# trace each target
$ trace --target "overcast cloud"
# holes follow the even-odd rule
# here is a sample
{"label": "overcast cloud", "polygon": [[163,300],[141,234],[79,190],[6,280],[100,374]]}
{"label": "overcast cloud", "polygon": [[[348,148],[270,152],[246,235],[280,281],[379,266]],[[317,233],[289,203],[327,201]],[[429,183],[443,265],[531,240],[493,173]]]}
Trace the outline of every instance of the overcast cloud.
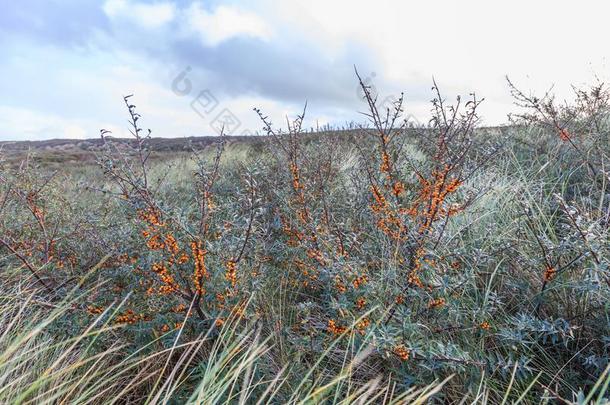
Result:
{"label": "overcast cloud", "polygon": [[[328,124],[337,125],[363,120],[353,68],[355,64],[363,76],[371,78],[382,96],[405,93],[407,111],[424,120],[427,115],[433,76],[449,99],[474,92],[486,99],[481,110],[485,124],[506,123],[506,113],[514,110],[504,77],[508,75],[523,88],[542,92],[553,84],[560,97],[569,97],[570,84],[592,83],[596,77],[608,80],[609,33],[607,21],[609,8],[606,2],[530,1],[495,2],[479,0],[463,2],[444,0],[431,2],[389,1],[256,0],[252,1],[144,0],[32,0],[16,1],[0,0],[0,140],[97,137],[101,128],[109,129],[119,136],[125,135],[125,114],[121,96],[133,93],[145,124],[156,136],[173,137],[215,134],[211,124],[221,111],[230,111],[241,124],[232,133],[260,130],[261,125],[251,108],[260,107],[280,125],[286,115],[295,115],[308,101],[308,126]],[[176,75],[186,72],[185,80],[172,87]],[[201,94],[195,106],[199,114],[190,105]]]}

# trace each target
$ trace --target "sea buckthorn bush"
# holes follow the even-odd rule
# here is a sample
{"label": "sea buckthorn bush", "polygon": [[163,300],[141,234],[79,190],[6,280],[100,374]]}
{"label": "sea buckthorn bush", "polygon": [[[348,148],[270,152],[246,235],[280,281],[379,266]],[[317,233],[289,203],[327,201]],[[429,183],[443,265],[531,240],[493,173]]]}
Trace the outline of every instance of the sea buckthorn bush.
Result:
{"label": "sea buckthorn bush", "polygon": [[[19,165],[0,160],[0,261],[5,286],[28,291],[27,305],[62,309],[49,332],[58,338],[81,334],[92,323],[106,326],[86,347],[99,354],[121,350],[135,377],[159,357],[157,377],[128,385],[131,399],[165,395],[178,402],[234,399],[231,386],[249,400],[264,398],[280,403],[360,399],[370,403],[400,401],[400,394],[443,382],[432,393],[438,401],[502,402],[587,401],[603,397],[607,387],[610,334],[608,307],[610,286],[608,263],[610,210],[609,176],[610,94],[602,84],[576,92],[573,104],[558,104],[550,94],[540,98],[524,93],[509,81],[518,109],[509,127],[481,128],[477,111],[481,101],[473,95],[449,104],[434,84],[430,122],[416,125],[405,119],[403,96],[382,108],[367,85],[360,80],[369,122],[343,130],[310,133],[304,129],[305,110],[282,130],[274,127],[272,119],[257,109],[265,135],[246,145],[222,135],[215,146],[172,155],[154,150],[130,95],[125,100],[133,138],[127,143],[102,130],[96,168],[49,171],[32,154]],[[214,387],[213,381],[232,381],[212,394],[200,387]],[[144,352],[146,367],[129,362]],[[226,368],[235,374],[220,376]]]}
{"label": "sea buckthorn bush", "polygon": [[[100,156],[99,162],[109,182],[104,191],[117,199],[129,224],[129,250],[119,253],[113,266],[119,270],[105,289],[99,290],[99,302],[90,308],[98,314],[102,308],[129,292],[131,296],[126,304],[126,312],[116,321],[149,329],[154,335],[181,328],[185,321],[195,323],[188,328],[195,333],[203,327],[222,326],[227,316],[244,316],[250,296],[257,292],[257,273],[262,263],[252,246],[255,233],[258,232],[259,202],[255,173],[249,169],[238,170],[234,168],[231,173],[220,173],[220,164],[224,148],[223,140],[218,144],[211,160],[194,152],[189,175],[192,181],[179,194],[165,183],[167,173],[152,173],[149,163],[151,151],[145,146],[150,134],[142,137],[138,121],[140,117],[127,96],[125,102],[129,113],[135,141],[131,149],[121,151],[111,139],[105,138],[106,149]],[[218,184],[221,175],[226,175],[222,184]]]}

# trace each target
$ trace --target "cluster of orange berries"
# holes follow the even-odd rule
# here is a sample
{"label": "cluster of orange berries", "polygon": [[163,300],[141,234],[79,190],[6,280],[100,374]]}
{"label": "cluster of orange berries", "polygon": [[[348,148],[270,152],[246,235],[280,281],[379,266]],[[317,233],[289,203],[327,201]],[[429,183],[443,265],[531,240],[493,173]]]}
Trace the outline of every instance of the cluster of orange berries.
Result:
{"label": "cluster of orange berries", "polygon": [[376,185],[372,185],[370,189],[373,195],[374,201],[375,202],[371,205],[371,209],[376,213],[381,213],[386,209],[388,205],[387,201],[385,197],[381,191]]}
{"label": "cluster of orange berries", "polygon": [[234,305],[231,309],[231,314],[235,316],[237,318],[241,318],[244,316],[247,305],[248,302],[246,300],[242,300],[242,301]]}
{"label": "cluster of orange berries", "polygon": [[229,281],[232,287],[236,287],[235,286],[237,282],[237,264],[235,260],[232,259],[226,262],[226,270],[225,277],[227,281]]}
{"label": "cluster of orange berries", "polygon": [[177,242],[175,238],[172,234],[166,234],[164,242],[165,242],[165,246],[170,253],[174,256],[178,254],[180,250],[180,249]]}
{"label": "cluster of orange berries", "polygon": [[363,297],[361,297],[356,300],[355,305],[358,310],[361,310],[365,308],[367,303],[366,299]]}
{"label": "cluster of orange berries", "polygon": [[133,311],[134,310],[128,309],[127,311],[116,318],[115,323],[120,324],[134,324],[140,321],[146,320],[150,320],[150,317],[147,316],[143,314],[138,314]]}
{"label": "cluster of orange berries", "polygon": [[[395,240],[399,240],[404,239],[407,228],[400,216],[400,214],[404,213],[402,209],[392,209],[383,193],[379,187],[375,185],[370,187],[373,198],[373,202],[371,205],[371,209],[378,217],[376,225],[383,232],[391,238]],[[404,185],[400,182],[396,181],[393,186],[393,192],[397,197],[404,192]]]}
{"label": "cluster of orange berries", "polygon": [[421,288],[424,286],[424,285],[419,276],[416,269],[414,269],[408,274],[407,279],[407,281],[409,285],[415,286]]}
{"label": "cluster of orange berries", "polygon": [[396,181],[392,186],[392,191],[395,196],[398,197],[404,193],[405,191],[405,185],[400,181]]}
{"label": "cluster of orange berries", "polygon": [[[380,172],[384,174],[387,182],[385,187],[388,187],[387,183],[392,183],[392,187],[391,185],[392,192],[397,198],[405,192],[405,184],[398,180],[392,182],[392,177],[391,173],[392,169],[392,163],[390,157],[385,148],[382,148],[381,159]],[[385,136],[381,138],[383,145],[387,145],[388,140]]]}
{"label": "cluster of orange berries", "polygon": [[[151,319],[149,315],[135,313],[132,309],[128,309],[113,321],[117,324],[134,324],[140,321],[147,321]],[[104,312],[103,308],[96,306],[91,305],[87,307],[87,312],[91,315],[98,315]]]}
{"label": "cluster of orange berries", "polygon": [[292,228],[285,217],[281,214],[280,219],[282,226],[283,232],[289,237],[287,244],[292,247],[298,246],[300,242],[305,238],[304,234]]}
{"label": "cluster of orange berries", "polygon": [[418,175],[419,181],[422,186],[417,199],[412,208],[422,216],[422,222],[419,228],[420,235],[424,233],[432,226],[432,224],[444,215],[450,215],[459,211],[458,207],[447,211],[443,208],[443,204],[448,196],[456,191],[462,182],[457,178],[449,179],[448,176],[451,169],[449,165],[445,165],[443,170],[434,170],[432,173],[432,182]]}
{"label": "cluster of orange berries", "polygon": [[164,324],[161,328],[161,332],[166,333],[173,329],[179,329],[182,327],[183,323],[182,322],[178,322],[174,324],[173,328],[168,325],[169,324]]}
{"label": "cluster of orange berries", "polygon": [[38,205],[36,199],[37,201],[37,194],[31,192],[27,195],[26,199],[28,206],[28,207],[38,222],[44,223],[45,215],[44,211]]}
{"label": "cluster of orange berries", "polygon": [[384,150],[382,150],[381,155],[381,159],[380,170],[381,172],[389,175],[391,171],[391,162],[389,154]]}
{"label": "cluster of orange berries", "polygon": [[547,266],[543,275],[543,280],[549,282],[547,281],[552,281],[556,276],[557,271],[555,267],[551,266]]}
{"label": "cluster of orange berries", "polygon": [[293,161],[289,163],[289,168],[291,173],[293,190],[297,192],[301,191],[304,188],[300,181],[300,172],[297,163]]}
{"label": "cluster of orange berries", "polygon": [[[165,295],[180,291],[180,286],[174,277],[171,273],[170,268],[176,263],[183,264],[189,261],[189,257],[185,252],[181,250],[176,238],[170,233],[162,234],[159,228],[167,226],[162,222],[160,211],[154,208],[150,208],[137,211],[138,218],[147,224],[147,228],[142,231],[142,236],[147,239],[146,244],[149,249],[154,251],[165,250],[169,254],[165,261],[154,263],[151,270],[158,275],[162,285],[156,290],[160,294]],[[152,295],[155,291],[151,286],[147,291],[147,295]]]}
{"label": "cluster of orange berries", "polygon": [[371,323],[369,318],[367,317],[368,318],[364,318],[358,322],[357,322],[356,326],[356,330],[361,334],[364,334],[365,330],[369,327]]}
{"label": "cluster of orange berries", "polygon": [[205,190],[202,195],[206,208],[210,211],[214,211],[217,207],[212,197],[211,191]]}
{"label": "cluster of orange berries", "polygon": [[422,266],[422,258],[424,257],[425,251],[422,247],[416,248],[416,250],[412,259],[411,271],[409,273],[407,280],[408,284],[417,287],[422,288],[424,285],[419,276]]}
{"label": "cluster of orange berries", "polygon": [[35,247],[33,241],[29,240],[24,240],[16,242],[14,245],[15,250],[18,250],[23,251],[24,256],[32,256],[32,251]]}
{"label": "cluster of orange berries", "polygon": [[489,330],[491,327],[490,323],[488,321],[484,321],[478,326],[483,330]]}
{"label": "cluster of orange berries", "polygon": [[[44,254],[44,258],[45,264],[55,260],[58,269],[64,267],[64,261],[59,258],[59,254],[54,237],[50,236],[47,238],[45,234],[45,240],[41,241],[37,243],[33,241],[21,241],[14,244],[15,250],[23,250],[23,256],[30,257],[34,256],[36,250]],[[37,221],[39,226],[43,228],[45,227],[46,215],[45,211],[39,204],[40,199],[38,193],[34,192],[29,192],[26,197],[26,203],[28,208]]]}
{"label": "cluster of orange berries", "polygon": [[187,308],[186,305],[182,304],[180,304],[170,309],[170,312],[177,313],[181,313],[186,312]]}
{"label": "cluster of orange berries", "polygon": [[379,218],[376,224],[379,229],[387,235],[394,240],[403,240],[406,238],[405,233],[406,228],[402,220],[395,215],[391,214],[386,214],[386,216]]}
{"label": "cluster of orange berries", "polygon": [[[64,268],[66,264],[66,262],[72,267],[70,268],[75,268],[79,262],[74,254],[70,255],[66,258],[57,258],[56,265],[59,268]],[[137,258],[130,258],[131,262],[134,263]]]}
{"label": "cluster of orange berries", "polygon": [[160,294],[165,295],[178,291],[179,291],[179,286],[172,275],[170,273],[165,263],[160,262],[158,263],[153,263],[152,267],[152,271],[159,276],[159,278],[162,284],[159,288],[158,291]]}
{"label": "cluster of orange berries", "polygon": [[398,344],[400,345],[395,346],[393,350],[393,353],[402,360],[405,361],[409,360],[411,355],[411,351],[402,344]]}
{"label": "cluster of orange berries", "polygon": [[146,243],[147,247],[151,250],[161,250],[165,248],[165,245],[161,237],[161,235],[157,234],[155,234],[150,237],[149,238],[150,233],[147,231],[143,231],[143,236],[148,239]]}
{"label": "cluster of orange berries", "polygon": [[294,259],[294,263],[299,270],[300,270],[302,275],[307,279],[303,281],[303,286],[306,287],[308,286],[310,282],[315,282],[318,278],[318,273],[315,268],[315,267],[311,265],[306,263],[299,259]]}
{"label": "cluster of orange berries", "polygon": [[334,280],[335,282],[335,287],[340,294],[344,294],[347,292],[347,288],[345,284],[339,275],[336,275]]}
{"label": "cluster of orange berries", "polygon": [[315,248],[309,248],[311,249],[307,249],[307,255],[310,259],[314,260],[320,264],[321,266],[325,266],[326,262],[322,253],[319,249]]}
{"label": "cluster of orange berries", "polygon": [[185,263],[188,259],[188,257],[185,253],[181,251],[177,241],[173,235],[169,233],[164,236],[154,231],[155,230],[150,228],[147,230],[142,231],[142,236],[147,239],[147,247],[151,250],[167,250],[171,257],[171,263],[176,262],[176,256],[180,255],[178,261],[181,264]]}
{"label": "cluster of orange berries", "polygon": [[310,216],[308,211],[305,205],[305,200],[304,187],[300,179],[300,170],[296,162],[296,159],[293,159],[289,165],[289,169],[291,173],[292,179],[292,187],[295,194],[297,205],[298,203],[299,207],[296,211],[297,218],[301,224],[306,225],[310,223]]}
{"label": "cluster of orange berries", "polygon": [[216,296],[216,306],[219,310],[223,310],[225,308],[225,304],[226,296],[221,293],[216,293],[215,298]]}
{"label": "cluster of orange berries", "polygon": [[205,262],[206,250],[202,247],[202,243],[199,241],[192,241],[191,244],[192,255],[195,263],[195,267],[193,277],[193,281],[195,288],[196,294],[203,295],[205,291],[204,289],[203,282],[208,275],[206,266]]}
{"label": "cluster of orange berries", "polygon": [[102,313],[103,312],[103,308],[91,305],[87,307],[87,312],[92,315],[98,315]]}
{"label": "cluster of orange berries", "polygon": [[364,285],[368,282],[368,277],[365,275],[360,275],[355,278],[352,283],[355,289],[357,289]]}
{"label": "cluster of orange berries", "polygon": [[152,208],[138,210],[137,214],[139,219],[147,223],[151,226],[161,227],[165,225],[161,221],[161,215],[158,210],[151,207]]}
{"label": "cluster of orange berries", "polygon": [[334,319],[330,319],[328,322],[327,331],[332,334],[335,335],[340,335],[344,333],[347,329],[346,327],[342,326],[339,325]]}
{"label": "cluster of orange berries", "polygon": [[443,307],[446,303],[446,300],[443,298],[436,298],[438,299],[433,299],[429,302],[428,307],[430,309],[439,308]]}

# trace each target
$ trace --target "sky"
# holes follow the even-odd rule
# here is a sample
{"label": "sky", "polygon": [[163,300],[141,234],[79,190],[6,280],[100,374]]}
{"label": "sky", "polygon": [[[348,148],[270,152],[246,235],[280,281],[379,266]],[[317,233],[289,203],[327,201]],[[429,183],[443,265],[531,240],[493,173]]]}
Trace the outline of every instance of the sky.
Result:
{"label": "sky", "polygon": [[140,123],[158,137],[213,135],[223,126],[230,135],[254,134],[264,127],[252,109],[257,106],[279,127],[285,126],[286,118],[300,113],[307,101],[306,128],[328,125],[339,126],[367,119],[360,113],[366,109],[359,92],[354,67],[376,91],[380,100],[391,100],[404,91],[406,114],[422,122],[429,116],[433,77],[447,101],[474,93],[485,100],[479,109],[484,126],[507,123],[507,113],[516,111],[506,81],[507,74],[521,89],[541,93],[553,86],[559,99],[570,99],[572,84],[579,86],[609,79],[610,25],[607,21],[610,9],[608,1],[517,0],[501,2],[493,0],[435,1],[290,0],[208,1],[195,0],[0,0],[0,140],[35,140],[57,138],[90,138],[99,136],[100,129],[110,130],[116,136],[127,136],[127,115],[122,96],[133,94],[132,100],[143,117]]}

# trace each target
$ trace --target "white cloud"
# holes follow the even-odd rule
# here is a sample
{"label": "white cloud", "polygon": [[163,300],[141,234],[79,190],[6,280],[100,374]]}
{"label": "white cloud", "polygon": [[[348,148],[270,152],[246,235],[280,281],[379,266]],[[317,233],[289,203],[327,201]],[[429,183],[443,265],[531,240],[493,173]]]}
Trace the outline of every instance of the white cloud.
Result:
{"label": "white cloud", "polygon": [[219,6],[211,11],[205,10],[200,2],[193,2],[189,8],[184,11],[185,19],[189,30],[199,35],[206,45],[214,46],[233,37],[246,36],[265,40],[269,40],[272,35],[272,31],[265,21],[260,17],[257,14],[231,6]]}
{"label": "white cloud", "polygon": [[286,31],[310,40],[331,55],[354,43],[371,50],[373,57],[370,61],[379,81],[389,82],[394,87],[391,91],[418,86],[424,91],[429,88],[433,75],[447,95],[466,94],[473,91],[487,99],[480,110],[489,123],[505,122],[506,114],[514,109],[505,79],[507,74],[525,88],[542,92],[554,84],[559,98],[570,98],[570,84],[591,83],[595,74],[606,73],[609,51],[604,42],[608,32],[605,19],[610,11],[610,4],[606,2],[587,2],[587,6],[577,6],[568,0],[542,0],[534,2],[523,0],[501,3],[478,0],[459,2],[451,0],[439,0],[431,2],[380,0],[373,6],[366,0],[296,0],[281,2],[261,0]]}
{"label": "white cloud", "polygon": [[81,139],[95,137],[94,133],[88,133],[83,124],[83,122],[71,120],[56,115],[39,112],[22,108],[0,105],[0,122],[2,122],[0,129],[0,140],[13,140],[26,139],[30,140],[56,138],[68,138]]}
{"label": "white cloud", "polygon": [[122,18],[132,21],[144,28],[152,29],[161,27],[174,20],[176,13],[176,9],[173,3],[165,2],[159,2],[148,4],[135,2],[128,0],[108,0],[103,4],[103,9],[106,15],[112,19]]}
{"label": "white cloud", "polygon": [[[593,81],[595,72],[607,80],[609,49],[605,44],[610,3],[592,2],[586,7],[576,7],[566,0],[515,1],[498,5],[487,0],[419,2],[380,0],[373,6],[364,0],[293,0],[289,1],[263,0],[225,2],[192,0],[104,0],[102,8],[112,27],[99,26],[88,47],[48,46],[41,33],[33,40],[15,29],[15,40],[0,42],[0,94],[9,95],[0,100],[0,139],[70,137],[97,137],[101,128],[112,129],[116,136],[125,136],[125,114],[120,97],[131,92],[154,136],[175,136],[212,134],[208,117],[201,119],[189,106],[194,93],[210,87],[225,108],[229,108],[242,122],[242,127],[256,131],[261,126],[250,107],[259,106],[280,126],[285,114],[292,116],[303,107],[289,100],[310,100],[307,126],[365,119],[357,111],[366,109],[357,102],[352,64],[357,63],[364,78],[375,72],[374,82],[382,98],[405,89],[406,112],[424,121],[428,117],[431,79],[434,75],[448,101],[472,91],[487,99],[480,111],[487,125],[505,122],[507,113],[515,110],[504,77],[507,73],[523,90],[545,91],[553,82],[559,98],[570,98],[570,83],[580,84]],[[172,75],[187,65],[192,66],[193,95],[181,98],[171,92]],[[242,60],[234,52],[258,50],[267,50],[264,62],[229,66],[217,60]],[[225,41],[238,37],[255,38],[265,42],[232,44]],[[197,46],[196,41],[212,48],[224,42],[224,46],[213,49]],[[330,82],[335,86],[331,93],[322,87]],[[232,78],[248,85],[231,86]],[[305,85],[287,87],[281,83],[300,83]],[[39,20],[44,20],[44,8],[39,9]],[[65,15],[77,19],[78,13]],[[54,20],[53,28],[62,23]]]}

